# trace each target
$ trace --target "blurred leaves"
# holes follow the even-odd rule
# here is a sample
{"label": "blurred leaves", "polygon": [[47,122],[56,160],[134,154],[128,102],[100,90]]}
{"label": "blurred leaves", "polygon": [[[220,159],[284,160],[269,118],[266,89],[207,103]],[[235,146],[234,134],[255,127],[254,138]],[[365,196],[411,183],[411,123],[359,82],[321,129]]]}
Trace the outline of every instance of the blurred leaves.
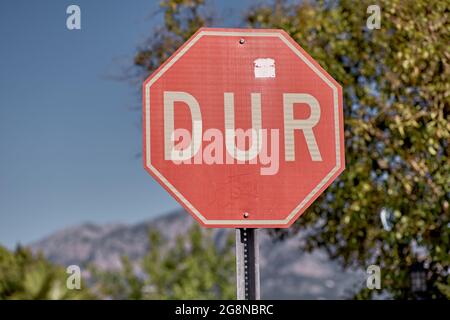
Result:
{"label": "blurred leaves", "polygon": [[[280,28],[286,31],[331,75],[342,84],[344,91],[346,170],[308,210],[291,229],[275,232],[281,239],[307,228],[311,233],[302,249],[307,250],[322,248],[346,267],[366,268],[370,264],[379,264],[383,275],[382,288],[394,298],[416,298],[410,289],[408,274],[411,266],[421,258],[427,267],[428,298],[441,298],[443,294],[436,284],[446,283],[449,276],[450,236],[449,203],[450,169],[449,152],[450,124],[449,120],[450,98],[450,40],[449,7],[447,1],[431,0],[404,1],[381,0],[376,2],[381,8],[381,30],[369,30],[366,26],[368,5],[375,4],[370,0],[313,1],[279,1],[256,5],[245,16],[248,26],[256,28]],[[165,11],[165,25],[136,56],[135,64],[145,78],[166,59],[199,27],[212,24],[212,20],[201,13],[204,1],[165,0],[161,3]],[[379,216],[383,208],[393,213],[392,226],[386,231]],[[374,292],[364,290],[354,297],[369,298]],[[417,248],[422,248],[420,258]]]}
{"label": "blurred leaves", "polygon": [[205,26],[211,23],[212,19],[209,15],[205,13],[205,0],[162,0],[160,6],[164,15],[164,25],[154,31],[149,39],[138,51],[134,58],[134,64],[139,67],[139,71],[138,78],[146,77],[167,59],[170,57],[173,52],[177,49],[200,27]]}
{"label": "blurred leaves", "polygon": [[212,238],[209,230],[203,231],[195,224],[187,234],[178,237],[174,246],[169,248],[158,232],[154,230],[149,233],[150,249],[140,265],[133,266],[128,259],[123,258],[121,271],[103,272],[97,270],[94,274],[102,295],[113,299],[235,299],[235,275],[234,238],[230,236],[222,246],[216,244]]}
{"label": "blurred leaves", "polygon": [[[374,1],[310,1],[294,4],[276,0],[274,16],[273,6],[267,5],[256,7],[246,16],[250,27],[283,28],[332,75],[344,88],[344,100],[346,153],[346,170],[339,178],[294,226],[298,230],[308,227],[314,230],[304,249],[324,248],[344,265],[364,268],[373,263],[379,264],[385,277],[381,286],[395,298],[415,298],[409,287],[408,269],[419,257],[415,248],[420,247],[426,253],[424,259],[428,268],[428,298],[441,298],[443,293],[437,289],[437,282],[448,280],[450,246],[449,209],[450,163],[449,159],[450,53],[448,45],[450,38],[449,10],[446,1],[377,1],[382,13],[381,30],[367,30],[366,25],[366,9]],[[379,214],[384,207],[393,212],[396,218],[392,231],[383,230]],[[369,298],[373,292],[364,290],[364,294],[355,297]]]}
{"label": "blurred leaves", "polygon": [[448,299],[450,299],[450,283],[446,284],[441,283],[437,283],[437,286],[438,288],[444,296]]}
{"label": "blurred leaves", "polygon": [[29,250],[18,246],[15,252],[11,252],[5,248],[0,246],[0,300],[8,299],[45,300],[76,299],[91,299],[95,297],[82,285],[81,290],[69,290],[66,286],[66,282],[68,275],[63,268],[52,264],[44,258],[40,256],[33,256]]}

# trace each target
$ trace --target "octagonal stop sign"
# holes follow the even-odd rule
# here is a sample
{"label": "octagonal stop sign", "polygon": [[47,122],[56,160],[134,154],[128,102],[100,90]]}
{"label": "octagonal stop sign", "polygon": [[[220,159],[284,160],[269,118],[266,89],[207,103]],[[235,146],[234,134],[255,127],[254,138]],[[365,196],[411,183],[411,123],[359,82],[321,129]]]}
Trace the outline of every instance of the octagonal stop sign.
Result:
{"label": "octagonal stop sign", "polygon": [[339,84],[328,74],[283,30],[225,29],[201,28],[143,83],[144,165],[147,171],[203,225],[209,227],[289,227],[344,169],[342,90]]}

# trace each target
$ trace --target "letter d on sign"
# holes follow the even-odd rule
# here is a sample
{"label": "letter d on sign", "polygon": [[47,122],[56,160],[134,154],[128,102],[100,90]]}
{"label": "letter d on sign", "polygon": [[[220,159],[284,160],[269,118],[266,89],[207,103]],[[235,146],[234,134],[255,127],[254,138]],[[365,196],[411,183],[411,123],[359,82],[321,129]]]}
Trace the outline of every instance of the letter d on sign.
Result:
{"label": "letter d on sign", "polygon": [[[164,134],[165,156],[165,160],[171,160],[180,161],[187,160],[194,156],[200,149],[202,141],[202,122],[199,104],[193,96],[185,92],[180,92],[164,91]],[[190,145],[183,150],[175,150],[174,141],[174,108],[175,102],[183,102],[189,107],[192,121],[192,137]]]}

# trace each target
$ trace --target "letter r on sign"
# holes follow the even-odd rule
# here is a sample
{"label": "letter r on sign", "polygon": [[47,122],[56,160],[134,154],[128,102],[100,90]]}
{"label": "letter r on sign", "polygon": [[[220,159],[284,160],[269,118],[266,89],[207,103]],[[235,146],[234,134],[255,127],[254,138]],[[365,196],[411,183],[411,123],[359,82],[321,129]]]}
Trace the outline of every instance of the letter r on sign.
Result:
{"label": "letter r on sign", "polygon": [[[303,132],[312,161],[322,161],[321,153],[319,149],[312,129],[319,121],[321,112],[319,103],[316,98],[309,94],[301,93],[285,93],[283,96],[284,111],[285,143],[285,161],[295,161],[295,152],[294,129],[301,129]],[[294,104],[300,103],[309,105],[310,111],[310,115],[308,119],[294,119]]]}

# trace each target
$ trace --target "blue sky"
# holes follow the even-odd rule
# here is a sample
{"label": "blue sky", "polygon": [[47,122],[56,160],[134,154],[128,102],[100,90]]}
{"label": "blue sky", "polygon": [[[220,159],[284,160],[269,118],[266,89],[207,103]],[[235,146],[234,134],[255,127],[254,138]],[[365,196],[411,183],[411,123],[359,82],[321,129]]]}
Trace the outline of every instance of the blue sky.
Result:
{"label": "blue sky", "polygon": [[[137,47],[153,33],[154,27],[162,23],[162,16],[151,14],[157,11],[159,1],[143,0],[126,1],[114,0],[103,1],[73,0],[11,1],[0,1],[0,244],[13,248],[17,242],[26,244],[64,227],[89,221],[97,223],[116,222],[133,223],[163,214],[180,207],[146,172],[136,154],[141,151],[140,113],[129,110],[140,105],[139,89],[124,81],[114,81],[108,76],[121,74],[121,70],[130,66]],[[240,26],[241,12],[256,2],[249,0],[216,1],[212,3],[218,16],[226,16],[214,26]],[[69,31],[66,27],[66,7],[75,3],[81,7],[82,30]]]}

